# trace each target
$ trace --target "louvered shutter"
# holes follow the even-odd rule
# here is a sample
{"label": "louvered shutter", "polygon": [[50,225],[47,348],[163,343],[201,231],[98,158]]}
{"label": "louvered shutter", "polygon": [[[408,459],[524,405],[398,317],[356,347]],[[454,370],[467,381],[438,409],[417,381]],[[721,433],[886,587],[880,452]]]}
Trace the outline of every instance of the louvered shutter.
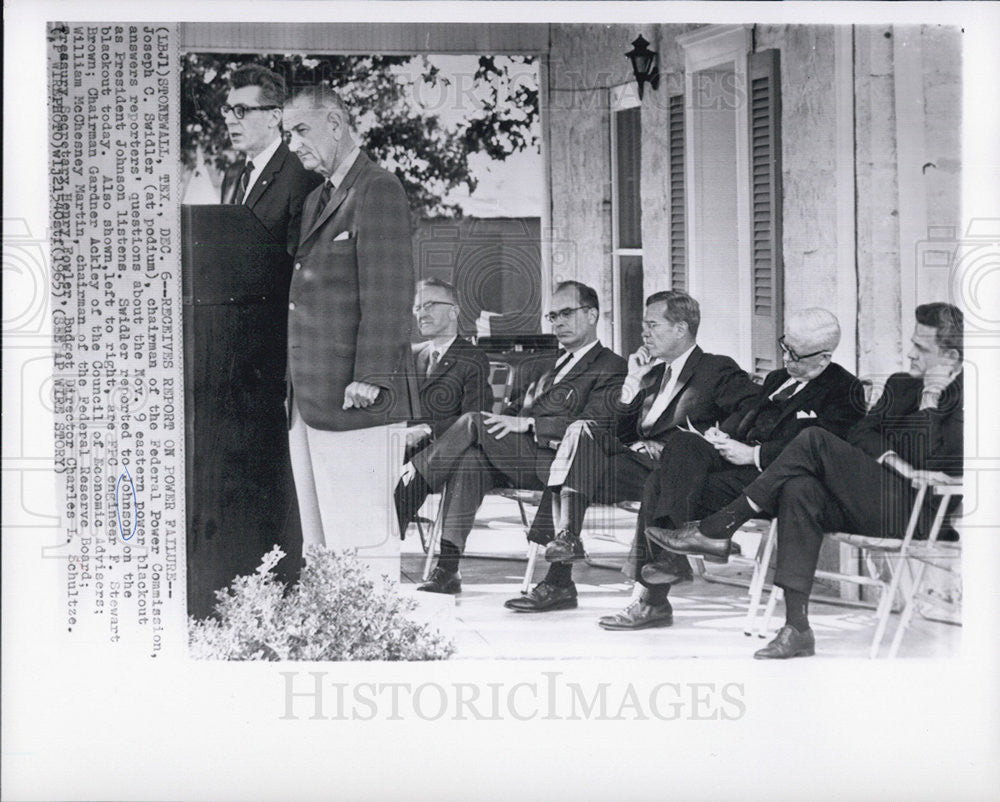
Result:
{"label": "louvered shutter", "polygon": [[749,125],[751,182],[752,351],[754,375],[762,376],[779,366],[781,362],[777,339],[782,331],[783,288],[782,273],[781,191],[780,88],[779,50],[769,50],[750,55]]}
{"label": "louvered shutter", "polygon": [[668,97],[668,132],[670,197],[669,203],[670,235],[670,268],[671,290],[687,290],[687,265],[685,199],[685,134],[684,95],[678,94]]}

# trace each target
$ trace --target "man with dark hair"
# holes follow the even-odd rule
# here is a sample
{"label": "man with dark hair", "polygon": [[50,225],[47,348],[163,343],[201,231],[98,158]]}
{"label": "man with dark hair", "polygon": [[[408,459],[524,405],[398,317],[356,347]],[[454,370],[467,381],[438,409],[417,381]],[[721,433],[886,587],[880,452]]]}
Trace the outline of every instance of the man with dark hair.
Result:
{"label": "man with dark hair", "polygon": [[393,536],[395,519],[385,502],[399,458],[389,451],[394,440],[388,425],[405,417],[403,360],[409,341],[413,278],[410,208],[398,177],[377,165],[357,146],[346,105],[334,91],[322,84],[302,91],[283,107],[290,146],[306,168],[318,171],[326,179],[306,199],[291,285],[289,308],[289,440],[305,544],[321,544],[331,549],[356,548],[369,559],[398,557],[398,542]]}
{"label": "man with dark hair", "polygon": [[411,416],[404,459],[408,460],[433,440],[443,434],[463,413],[492,410],[493,396],[489,381],[489,361],[484,351],[458,335],[459,298],[453,285],[440,279],[430,278],[418,282],[414,301],[413,312],[420,335],[429,339],[412,347],[411,384]]}
{"label": "man with dark hair", "polygon": [[[592,427],[585,419],[569,428],[549,475],[546,490],[528,538],[546,545],[545,558],[550,564],[548,574],[528,595],[507,601],[505,607],[520,612],[538,612],[576,607],[577,597],[571,574],[572,562],[585,557],[580,535],[586,510],[591,503],[609,503],[640,498],[643,484],[655,465],[668,435],[679,426],[690,424],[704,428],[748,406],[760,390],[730,357],[703,353],[695,343],[701,315],[697,301],[685,292],[658,292],[648,297],[643,322],[643,345],[629,357],[627,378],[616,401],[617,414],[613,427]],[[663,603],[656,607],[652,619],[665,626],[670,609],[664,593]],[[552,496],[559,497],[558,534],[553,531]]]}
{"label": "man with dark hair", "polygon": [[777,567],[773,584],[784,589],[787,621],[773,641],[754,655],[759,659],[781,659],[814,654],[814,638],[808,622],[808,603],[824,531],[846,531],[878,537],[902,537],[913,502],[915,484],[930,482],[950,483],[962,472],[963,444],[962,313],[952,305],[937,303],[917,306],[915,330],[911,338],[910,372],[891,375],[878,402],[844,439],[818,427],[806,429],[732,502],[700,521],[687,522],[678,530],[647,528],[650,538],[674,553],[718,555],[728,550],[729,539],[741,524],[762,512],[778,517]]}
{"label": "man with dark hair", "polygon": [[407,525],[428,494],[448,485],[444,503],[441,554],[429,582],[417,589],[429,592],[454,594],[461,591],[459,560],[483,497],[492,487],[501,486],[543,490],[557,445],[572,422],[581,418],[592,420],[597,430],[611,425],[615,403],[625,371],[625,361],[597,341],[599,309],[595,291],[575,280],[557,285],[547,317],[561,346],[559,353],[521,364],[512,402],[498,415],[477,412],[464,414],[447,432],[404,467],[403,476],[395,490],[401,529]]}
{"label": "man with dark hair", "polygon": [[323,181],[319,174],[308,171],[282,141],[282,107],[285,97],[285,83],[281,76],[259,65],[251,64],[238,68],[231,76],[226,102],[221,108],[233,148],[244,155],[246,159],[231,166],[224,177],[221,193],[222,204],[243,204],[255,214],[274,239],[292,253],[297,243],[302,207],[305,197]]}

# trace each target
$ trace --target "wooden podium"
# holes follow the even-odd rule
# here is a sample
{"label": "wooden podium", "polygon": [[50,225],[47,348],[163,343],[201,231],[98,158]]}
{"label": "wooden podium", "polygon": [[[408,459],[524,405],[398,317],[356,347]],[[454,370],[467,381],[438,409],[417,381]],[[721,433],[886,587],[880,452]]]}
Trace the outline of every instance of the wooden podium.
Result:
{"label": "wooden podium", "polygon": [[301,537],[288,451],[287,422],[284,409],[288,290],[293,260],[250,210],[241,205],[187,206],[182,206],[183,331],[184,337],[186,506],[188,613],[199,618],[210,614],[214,606],[214,590],[227,586],[236,575],[253,573],[264,553],[277,543],[287,554],[278,567],[284,580],[296,578],[301,562]]}

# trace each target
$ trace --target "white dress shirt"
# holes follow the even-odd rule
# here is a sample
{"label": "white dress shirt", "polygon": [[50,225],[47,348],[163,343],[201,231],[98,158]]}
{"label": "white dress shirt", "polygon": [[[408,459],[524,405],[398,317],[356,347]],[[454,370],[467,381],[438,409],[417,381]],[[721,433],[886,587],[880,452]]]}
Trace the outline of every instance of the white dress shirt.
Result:
{"label": "white dress shirt", "polygon": [[571,353],[569,360],[565,363],[553,379],[552,384],[556,384],[560,382],[584,356],[596,346],[599,341],[595,339],[588,344],[582,346],[573,352],[564,351],[560,353],[557,362],[566,353]]}

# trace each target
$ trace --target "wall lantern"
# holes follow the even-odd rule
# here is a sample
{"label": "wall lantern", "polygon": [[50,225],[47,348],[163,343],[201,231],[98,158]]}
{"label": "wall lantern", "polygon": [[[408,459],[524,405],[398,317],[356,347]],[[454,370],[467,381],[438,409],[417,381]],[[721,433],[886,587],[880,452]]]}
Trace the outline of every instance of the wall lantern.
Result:
{"label": "wall lantern", "polygon": [[631,61],[634,75],[637,82],[639,98],[642,99],[644,84],[649,83],[653,90],[657,90],[659,83],[658,60],[658,54],[648,48],[649,42],[640,34],[632,43],[633,49],[625,54]]}

